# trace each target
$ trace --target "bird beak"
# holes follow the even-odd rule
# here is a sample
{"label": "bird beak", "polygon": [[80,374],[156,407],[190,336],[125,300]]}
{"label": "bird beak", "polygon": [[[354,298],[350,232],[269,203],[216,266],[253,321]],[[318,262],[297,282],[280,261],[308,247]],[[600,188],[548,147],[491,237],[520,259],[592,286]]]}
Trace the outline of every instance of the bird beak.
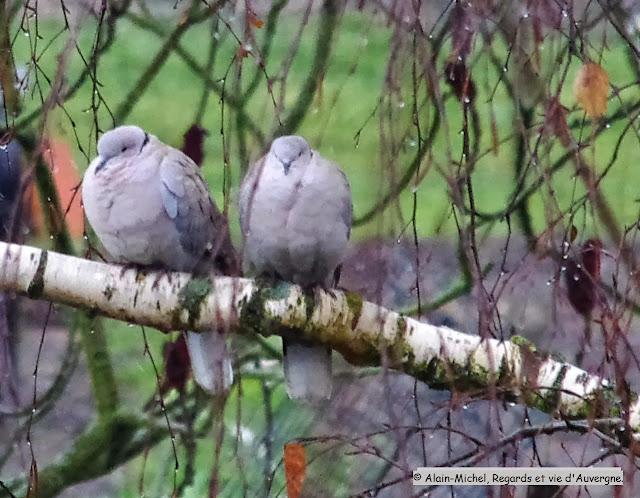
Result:
{"label": "bird beak", "polygon": [[282,162],[283,167],[284,169],[285,175],[288,175],[289,169],[290,169],[291,163],[286,163]]}

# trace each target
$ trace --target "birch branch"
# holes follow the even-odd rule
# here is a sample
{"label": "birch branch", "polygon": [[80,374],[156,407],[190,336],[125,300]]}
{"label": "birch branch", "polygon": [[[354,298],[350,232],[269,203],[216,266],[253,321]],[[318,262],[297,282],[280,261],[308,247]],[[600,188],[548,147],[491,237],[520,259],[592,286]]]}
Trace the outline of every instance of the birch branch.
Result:
{"label": "birch branch", "polygon": [[[569,364],[539,356],[523,339],[513,338],[511,342],[487,339],[424,323],[364,300],[354,293],[335,290],[306,293],[298,286],[282,282],[270,286],[248,279],[221,277],[204,279],[177,272],[149,272],[72,257],[28,246],[0,243],[0,290],[17,292],[26,296],[89,309],[106,316],[142,325],[153,326],[163,331],[190,330],[204,332],[215,329],[228,333],[255,333],[301,338],[331,346],[354,365],[379,365],[384,357],[390,368],[403,371],[435,388],[477,394],[479,390],[488,389],[501,396],[565,419],[622,418],[624,431],[636,440],[640,440],[640,403],[636,394],[625,392],[619,397],[613,383]],[[619,398],[633,400],[627,407]]]}

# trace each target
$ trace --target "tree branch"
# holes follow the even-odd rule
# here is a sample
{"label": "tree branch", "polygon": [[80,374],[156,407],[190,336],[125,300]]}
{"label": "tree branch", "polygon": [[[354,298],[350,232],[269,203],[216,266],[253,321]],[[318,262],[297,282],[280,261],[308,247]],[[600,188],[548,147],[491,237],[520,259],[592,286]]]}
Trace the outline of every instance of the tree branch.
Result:
{"label": "tree branch", "polygon": [[18,111],[19,98],[17,90],[15,86],[15,70],[11,43],[9,33],[10,15],[6,2],[0,2],[0,86],[2,90],[5,118],[5,122],[9,124],[11,118],[15,117]]}
{"label": "tree branch", "polygon": [[315,45],[316,51],[309,73],[298,95],[298,99],[292,107],[288,115],[276,132],[276,136],[292,134],[297,130],[314,98],[318,87],[323,79],[326,72],[333,38],[336,30],[339,11],[339,3],[335,0],[324,0],[322,8],[320,22]]}
{"label": "tree branch", "polygon": [[215,14],[226,2],[226,0],[220,0],[210,5],[201,12],[196,10],[199,5],[199,2],[193,2],[188,12],[187,16],[184,20],[180,20],[158,52],[134,86],[122,101],[114,114],[114,119],[117,124],[121,124],[126,118],[139,98],[157,74],[179,41],[182,35],[193,25],[204,20],[209,16]]}
{"label": "tree branch", "polygon": [[496,386],[502,398],[515,399],[529,406],[567,419],[615,417],[627,413],[625,431],[640,440],[640,402],[634,394],[622,399],[635,399],[630,406],[621,406],[614,386],[605,379],[568,364],[535,354],[531,345],[515,338],[510,342],[487,339],[420,322],[361,299],[356,293],[318,290],[313,295],[307,294],[298,286],[282,282],[272,286],[261,285],[252,280],[231,278],[199,279],[185,273],[149,273],[67,256],[33,247],[0,243],[0,260],[5,262],[0,273],[0,290],[17,292],[35,299],[45,299],[77,307],[88,308],[103,315],[164,330],[221,330],[227,332],[298,337],[332,347],[355,365],[380,365],[382,358],[393,369],[400,370],[438,389],[449,389],[477,395],[480,389]]}
{"label": "tree branch", "polygon": [[[97,321],[90,323],[90,319],[83,313],[77,312],[70,318],[72,327],[80,331],[83,347],[86,357],[91,387],[99,418],[110,418],[118,410],[118,400],[117,387],[101,324]],[[51,172],[48,168],[41,154],[37,154],[35,158],[35,181],[40,198],[41,205],[44,206],[43,214],[48,226],[48,231],[54,238],[54,247],[68,254],[73,254],[73,245],[65,223],[65,213],[61,207],[57,189],[54,183]],[[22,142],[28,150],[35,150],[36,146],[34,139],[29,136],[21,136]],[[0,258],[0,267],[7,260]]]}
{"label": "tree branch", "polygon": [[[37,497],[44,498],[56,496],[66,488],[79,482],[107,474],[120,465],[139,455],[144,449],[152,447],[168,436],[167,427],[153,424],[146,419],[118,413],[111,419],[98,422],[76,438],[72,446],[58,461],[43,468],[38,474],[38,482]],[[7,487],[19,496],[25,496],[26,478],[19,478],[7,483]],[[0,497],[11,496],[1,490]]]}
{"label": "tree branch", "polygon": [[[257,125],[246,112],[244,108],[244,101],[231,94],[227,94],[223,95],[222,86],[219,82],[213,80],[206,68],[198,64],[195,58],[178,41],[173,48],[174,53],[179,56],[190,70],[200,78],[205,86],[224,99],[225,104],[233,108],[234,111],[238,113],[254,136],[260,143],[264,142],[264,136],[260,129]],[[160,37],[166,36],[165,30],[161,27],[149,20],[133,13],[128,13],[127,18],[141,28],[146,29]]]}

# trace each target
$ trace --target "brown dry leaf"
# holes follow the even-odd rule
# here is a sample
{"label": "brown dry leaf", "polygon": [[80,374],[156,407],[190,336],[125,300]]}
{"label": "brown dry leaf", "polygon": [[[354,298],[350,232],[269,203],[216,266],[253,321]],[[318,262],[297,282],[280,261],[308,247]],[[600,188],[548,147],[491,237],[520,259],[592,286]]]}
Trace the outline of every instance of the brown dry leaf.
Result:
{"label": "brown dry leaf", "polygon": [[596,288],[593,281],[580,264],[575,259],[571,258],[566,261],[564,274],[567,291],[567,296],[574,309],[583,316],[589,316],[595,307],[597,298],[596,292]]}
{"label": "brown dry leaf", "polygon": [[573,257],[567,261],[565,271],[565,280],[567,287],[568,297],[570,302],[576,311],[585,316],[589,316],[592,312],[598,302],[597,284],[600,278],[600,258],[602,246],[600,239],[587,239],[583,244],[580,251],[580,264]]}
{"label": "brown dry leaf", "polygon": [[573,91],[578,101],[589,117],[599,117],[606,111],[609,79],[608,75],[600,65],[594,62],[588,62],[581,67],[576,74],[573,84]]}
{"label": "brown dry leaf", "polygon": [[261,28],[264,24],[263,21],[258,18],[257,17],[253,12],[250,12],[248,16],[249,21],[253,26],[257,28]]}
{"label": "brown dry leaf", "polygon": [[581,255],[584,268],[596,282],[600,279],[601,265],[601,259],[602,243],[600,239],[594,238],[585,241],[581,249]]}
{"label": "brown dry leaf", "polygon": [[184,334],[180,334],[174,342],[169,340],[163,346],[164,368],[164,380],[166,389],[173,388],[177,389],[180,393],[184,392],[185,385],[190,373],[190,359]]}
{"label": "brown dry leaf", "polygon": [[306,472],[305,455],[304,449],[302,445],[298,443],[285,443],[284,448],[284,455],[283,459],[285,476],[287,493],[288,498],[299,498],[302,485]]}
{"label": "brown dry leaf", "polygon": [[560,30],[563,18],[561,1],[555,0],[529,0],[526,7],[527,11],[532,22],[533,38],[535,43],[534,50],[534,58],[539,61],[540,51],[540,45],[546,36],[543,28],[548,28],[552,30]]}
{"label": "brown dry leaf", "polygon": [[38,495],[38,471],[36,461],[32,457],[31,463],[25,498],[36,498]]}
{"label": "brown dry leaf", "polygon": [[569,240],[572,244],[574,242],[578,234],[578,230],[575,225],[572,225],[570,229],[569,236]]}
{"label": "brown dry leaf", "polygon": [[245,58],[249,56],[250,52],[250,51],[246,49],[244,45],[240,44],[239,44],[236,51],[236,57],[239,63]]}
{"label": "brown dry leaf", "polygon": [[451,51],[454,59],[464,61],[471,50],[471,44],[473,35],[475,30],[472,25],[472,13],[468,3],[464,2],[455,2],[451,12],[449,20],[451,28],[452,44],[451,42],[452,50]]}
{"label": "brown dry leaf", "polygon": [[467,103],[471,102],[475,97],[476,92],[475,85],[465,64],[465,62],[453,59],[447,62],[444,71],[446,81],[451,87],[452,91],[460,101]]}
{"label": "brown dry leaf", "polygon": [[204,139],[210,133],[199,124],[195,123],[190,126],[183,136],[183,145],[181,150],[196,163],[199,168],[202,164],[204,156]]}
{"label": "brown dry leaf", "polygon": [[571,137],[566,118],[567,109],[561,105],[556,96],[548,99],[545,105],[545,125],[550,132],[558,138],[564,147],[568,147],[571,142]]}

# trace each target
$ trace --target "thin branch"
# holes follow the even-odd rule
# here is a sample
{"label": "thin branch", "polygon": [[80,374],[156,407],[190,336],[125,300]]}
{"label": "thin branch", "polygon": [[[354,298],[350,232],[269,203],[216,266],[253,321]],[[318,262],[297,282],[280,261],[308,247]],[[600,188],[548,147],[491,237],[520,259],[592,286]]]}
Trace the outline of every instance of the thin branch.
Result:
{"label": "thin branch", "polygon": [[121,124],[131,111],[134,105],[157,74],[179,41],[182,35],[193,25],[204,20],[211,15],[215,13],[225,4],[227,0],[220,0],[210,5],[201,12],[195,11],[200,2],[194,2],[185,21],[179,21],[177,25],[139,79],[135,85],[124,98],[114,113],[114,118],[117,124]]}
{"label": "thin branch", "polygon": [[[367,223],[373,219],[382,212],[402,193],[412,180],[415,180],[417,170],[429,151],[429,147],[423,146],[419,147],[413,160],[398,182],[371,208],[367,212],[353,220],[352,226],[356,227]],[[424,140],[424,144],[429,144],[439,130],[441,121],[441,116],[439,112],[434,112],[431,126]]]}
{"label": "thin branch", "polygon": [[[118,410],[118,399],[116,382],[105,338],[99,321],[89,318],[86,313],[75,311],[72,320],[72,327],[80,329],[82,344],[86,357],[92,391],[95,400],[98,413],[100,417],[109,418]],[[37,188],[46,222],[49,228],[48,232],[54,237],[54,247],[68,254],[74,254],[73,245],[64,220],[65,216],[61,207],[57,190],[50,171],[44,161],[40,153],[35,159],[35,176]],[[34,150],[35,145],[29,137],[21,137],[27,149]]]}
{"label": "thin branch", "polygon": [[[187,50],[182,47],[180,43],[176,43],[173,50],[183,61],[192,72],[201,79],[204,85],[218,95],[222,97],[222,84],[212,79],[206,68],[198,64],[195,58]],[[263,144],[264,136],[260,129],[243,108],[243,101],[232,95],[224,94],[224,103],[230,107],[242,117],[244,123],[258,141]],[[160,37],[166,36],[164,29],[145,18],[132,13],[128,13],[127,18],[140,27],[146,29]]]}
{"label": "thin branch", "polygon": [[324,0],[315,46],[316,50],[308,76],[299,93],[297,100],[284,120],[276,131],[276,135],[288,135],[294,133],[298,128],[305,116],[307,111],[326,72],[333,38],[336,30],[340,3],[336,0]]}
{"label": "thin branch", "polygon": [[[108,16],[104,25],[106,30],[106,34],[101,45],[92,53],[88,64],[84,66],[82,71],[75,81],[71,84],[63,91],[58,94],[58,102],[62,104],[71,98],[83,85],[87,77],[91,75],[93,69],[97,63],[98,59],[112,44],[115,39],[116,27],[116,23],[122,16],[130,6],[131,0],[127,0],[119,6],[111,2]],[[41,116],[44,108],[44,102],[43,104],[27,114],[23,114],[20,118],[15,120],[14,128],[19,131],[27,126],[34,120]]]}

